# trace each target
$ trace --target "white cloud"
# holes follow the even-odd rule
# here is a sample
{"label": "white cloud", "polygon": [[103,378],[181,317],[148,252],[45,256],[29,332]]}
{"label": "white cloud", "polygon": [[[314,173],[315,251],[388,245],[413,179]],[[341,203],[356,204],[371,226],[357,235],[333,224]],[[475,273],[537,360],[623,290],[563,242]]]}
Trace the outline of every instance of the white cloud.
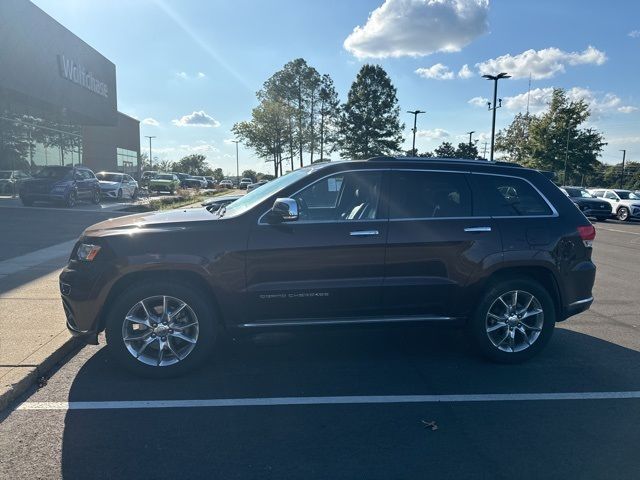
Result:
{"label": "white cloud", "polygon": [[141,123],[145,125],[154,126],[158,126],[161,124],[155,119],[150,117],[146,117],[148,118],[143,119]]}
{"label": "white cloud", "polygon": [[423,56],[438,52],[454,52],[458,51],[488,30],[487,16],[489,7],[489,0],[387,0],[372,12],[364,26],[356,26],[343,43],[345,49],[360,59],[371,57],[376,58],[411,56]]}
{"label": "white cloud", "polygon": [[220,150],[215,146],[209,143],[203,141],[199,141],[192,145],[180,145],[179,148],[187,152],[204,154],[207,153],[216,153]]}
{"label": "white cloud", "polygon": [[442,139],[450,137],[450,133],[446,130],[439,128],[434,128],[436,129],[417,130],[416,135],[417,137],[424,138],[430,140],[435,140]]}
{"label": "white cloud", "polygon": [[[631,113],[638,108],[631,106],[625,106],[621,105],[622,101],[620,97],[612,93],[608,93],[602,94],[586,88],[580,87],[572,87],[566,91],[567,98],[571,101],[576,101],[583,100],[589,105],[593,118],[597,118],[603,114],[616,111],[624,113]],[[503,106],[512,111],[525,111],[527,106],[527,101],[529,101],[529,110],[534,113],[542,111],[546,109],[552,97],[553,87],[540,88],[532,89],[530,93],[524,92],[514,96],[503,98]]]}
{"label": "white cloud", "polygon": [[478,96],[471,98],[467,103],[472,105],[475,106],[482,107],[486,106],[489,101],[489,99],[484,97]]}
{"label": "white cloud", "polygon": [[415,73],[424,78],[442,80],[448,80],[454,78],[454,73],[446,66],[440,63],[439,63],[427,68],[418,68]]}
{"label": "white cloud", "polygon": [[583,52],[566,52],[554,47],[543,49],[538,51],[531,49],[514,56],[508,54],[476,64],[481,74],[494,74],[505,72],[516,78],[527,78],[530,74],[533,79],[551,78],[558,73],[564,73],[567,65],[573,66],[583,64],[602,65],[607,59],[605,53],[589,45]]}
{"label": "white cloud", "polygon": [[223,143],[231,145],[234,144],[236,139],[234,138],[228,138],[223,140]]}
{"label": "white cloud", "polygon": [[464,64],[461,68],[457,74],[459,78],[467,79],[472,77],[475,75],[473,71],[469,68],[467,64]]}
{"label": "white cloud", "polygon": [[219,127],[221,123],[206,113],[206,112],[202,110],[200,111],[194,111],[190,114],[185,115],[178,119],[171,120],[173,124],[180,127],[188,126],[199,127]]}
{"label": "white cloud", "polygon": [[629,37],[634,38],[639,38],[640,36],[640,30],[633,30],[628,33],[628,35]]}
{"label": "white cloud", "polygon": [[194,75],[190,75],[190,74],[184,71],[180,71],[182,72],[178,72],[174,75],[181,80],[189,80],[193,78],[200,79],[206,78],[206,74],[202,72],[198,72]]}

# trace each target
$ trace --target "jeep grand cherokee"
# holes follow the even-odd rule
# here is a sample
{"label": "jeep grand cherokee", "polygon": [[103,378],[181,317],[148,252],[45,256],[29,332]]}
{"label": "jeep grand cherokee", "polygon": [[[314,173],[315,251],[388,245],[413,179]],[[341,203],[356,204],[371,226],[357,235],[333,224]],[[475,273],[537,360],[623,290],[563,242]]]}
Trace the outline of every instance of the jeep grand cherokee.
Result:
{"label": "jeep grand cherokee", "polygon": [[121,364],[138,373],[154,376],[176,375],[203,363],[221,335],[243,331],[335,325],[464,321],[476,348],[492,360],[509,363],[520,362],[539,352],[550,339],[556,323],[590,307],[596,268],[591,260],[595,228],[560,190],[539,172],[514,165],[477,161],[380,157],[366,161],[331,162],[298,169],[253,191],[214,213],[202,208],[119,217],[88,227],[74,247],[68,264],[59,277],[69,330],[94,344],[100,331],[106,330],[108,349]]}

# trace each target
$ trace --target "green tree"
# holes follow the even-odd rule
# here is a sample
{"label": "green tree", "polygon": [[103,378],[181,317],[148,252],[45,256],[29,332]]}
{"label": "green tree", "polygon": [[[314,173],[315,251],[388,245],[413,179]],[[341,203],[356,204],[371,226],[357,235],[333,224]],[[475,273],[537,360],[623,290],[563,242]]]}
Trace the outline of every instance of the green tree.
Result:
{"label": "green tree", "polygon": [[174,163],[172,161],[168,160],[163,160],[156,162],[154,165],[154,169],[157,171],[163,172],[167,172],[176,171],[174,167]]}
{"label": "green tree", "polygon": [[389,155],[399,152],[403,141],[402,132],[404,127],[399,118],[400,111],[396,94],[396,90],[386,72],[381,66],[366,64],[360,70],[349,91],[347,102],[343,105],[339,123],[339,147],[343,158],[361,159],[379,155]]}
{"label": "green tree", "polygon": [[224,178],[224,174],[222,168],[216,168],[212,170],[212,172],[211,176],[218,182],[222,181]]}
{"label": "green tree", "polygon": [[456,150],[450,142],[445,141],[437,148],[433,152],[435,157],[440,158],[456,158],[457,156]]}
{"label": "green tree", "polygon": [[[564,89],[555,88],[547,111],[537,115],[518,115],[507,129],[499,132],[496,138],[496,150],[507,153],[506,158],[537,169],[554,171],[562,183],[577,183],[584,177],[594,176],[601,167],[598,159],[606,143],[602,134],[593,128],[583,126],[591,114],[589,107],[584,100],[569,100]],[[563,178],[566,161],[567,178]]]}
{"label": "green tree", "polygon": [[[331,147],[336,142],[336,130],[339,111],[339,99],[332,80],[330,76],[326,74],[322,76],[319,94],[320,103],[319,108],[319,132],[320,154],[320,159],[324,159],[325,147]],[[333,149],[329,148],[329,154]]]}
{"label": "green tree", "polygon": [[191,175],[206,175],[210,169],[206,163],[206,156],[201,154],[191,154],[172,164],[173,171],[184,173]]}
{"label": "green tree", "polygon": [[477,159],[479,156],[478,152],[477,147],[474,143],[462,142],[464,143],[459,143],[457,148],[455,152],[455,157],[463,159]]}

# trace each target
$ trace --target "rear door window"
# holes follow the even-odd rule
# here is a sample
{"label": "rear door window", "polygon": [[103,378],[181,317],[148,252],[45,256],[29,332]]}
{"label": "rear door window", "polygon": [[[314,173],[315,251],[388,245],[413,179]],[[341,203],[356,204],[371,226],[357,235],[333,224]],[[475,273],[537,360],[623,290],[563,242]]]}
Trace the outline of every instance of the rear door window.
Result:
{"label": "rear door window", "polygon": [[392,173],[391,192],[389,197],[390,219],[397,219],[456,218],[472,216],[472,195],[464,173],[458,173],[423,171],[397,170]]}
{"label": "rear door window", "polygon": [[553,214],[552,209],[538,191],[528,182],[523,179],[514,177],[494,175],[474,174],[472,176],[475,186],[475,193],[478,200],[478,215],[483,216],[503,217],[510,216],[547,216]]}

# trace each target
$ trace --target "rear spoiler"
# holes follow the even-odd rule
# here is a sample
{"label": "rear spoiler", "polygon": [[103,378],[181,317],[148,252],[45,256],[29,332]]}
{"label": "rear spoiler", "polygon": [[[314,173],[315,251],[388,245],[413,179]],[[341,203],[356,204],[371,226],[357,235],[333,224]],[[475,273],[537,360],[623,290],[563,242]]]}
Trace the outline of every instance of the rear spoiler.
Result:
{"label": "rear spoiler", "polygon": [[548,179],[553,182],[555,181],[557,176],[556,173],[557,172],[552,171],[540,170],[536,170]]}

